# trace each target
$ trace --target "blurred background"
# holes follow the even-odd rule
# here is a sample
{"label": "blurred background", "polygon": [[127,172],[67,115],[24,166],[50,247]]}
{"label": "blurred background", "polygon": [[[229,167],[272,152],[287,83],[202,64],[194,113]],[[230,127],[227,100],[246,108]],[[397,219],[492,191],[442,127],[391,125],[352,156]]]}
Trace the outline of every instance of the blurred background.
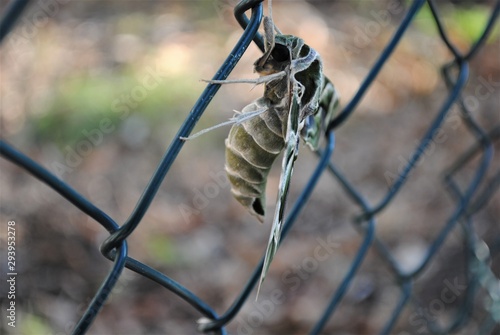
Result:
{"label": "blurred background", "polygon": [[[232,13],[236,0],[163,1],[52,1],[34,1],[1,47],[1,137],[60,177],[121,224],[128,218],[162,156],[206,84],[199,79],[211,79],[242,33]],[[131,256],[161,271],[187,287],[221,314],[229,307],[243,287],[263,253],[268,238],[281,166],[276,163],[267,182],[267,219],[263,226],[232,198],[224,173],[224,141],[230,128],[221,128],[186,143],[141,224],[128,240]],[[1,223],[16,220],[18,281],[17,285],[18,326],[13,330],[2,321],[2,330],[14,334],[69,334],[112,265],[98,250],[108,234],[102,227],[27,173],[1,158]],[[337,145],[332,159],[372,205],[384,196],[434,118],[448,93],[439,68],[453,58],[439,37],[428,7],[424,7],[352,117],[336,133]],[[359,211],[331,176],[325,173],[277,255],[256,303],[253,294],[227,329],[234,334],[306,334],[318,319],[351,264],[363,238],[351,223]],[[350,100],[407,11],[407,1],[273,1],[273,18],[282,32],[299,36],[322,55],[324,70],[341,94],[341,105]],[[377,234],[409,270],[416,266],[456,206],[442,182],[442,172],[476,142],[459,117],[459,109],[455,106],[400,194],[378,218]],[[197,312],[176,295],[126,269],[88,334],[196,334]],[[414,292],[421,308],[406,307],[394,328],[394,334],[430,334],[423,314],[442,322],[450,321],[463,298],[466,280],[462,231],[455,228],[429,266],[416,281]],[[374,249],[370,251],[344,300],[324,331],[330,334],[376,334],[387,321],[399,297],[399,285]],[[488,130],[500,124],[500,44],[498,26],[472,62],[465,95],[475,118]],[[464,51],[478,38],[489,16],[493,1],[438,2],[443,19],[453,41]],[[222,86],[197,125],[196,131],[224,121],[262,94],[262,87],[237,84]],[[498,191],[474,218],[476,231],[491,248],[498,247],[500,196]],[[290,204],[297,198],[314,169],[318,158],[306,147],[300,148],[289,197]],[[254,78],[253,63],[262,53],[252,43],[229,78]],[[487,314],[486,294],[479,291],[470,322],[458,334],[475,334]],[[262,304],[276,288],[283,292],[283,302],[264,314]],[[474,159],[457,177],[466,186],[479,162]],[[315,248],[327,242],[326,256],[318,259]],[[500,273],[500,260],[496,256],[490,265],[497,277]],[[5,256],[6,229],[2,229],[0,249]],[[445,289],[452,290],[454,299],[441,301]],[[492,165],[498,170],[500,159],[496,156]],[[490,167],[488,179],[497,171]]]}

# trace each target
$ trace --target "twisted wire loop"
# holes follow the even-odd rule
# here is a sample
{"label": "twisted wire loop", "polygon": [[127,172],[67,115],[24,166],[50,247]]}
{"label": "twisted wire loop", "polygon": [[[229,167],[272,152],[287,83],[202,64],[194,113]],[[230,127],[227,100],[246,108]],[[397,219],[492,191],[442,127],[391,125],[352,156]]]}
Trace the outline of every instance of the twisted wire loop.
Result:
{"label": "twisted wire loop", "polygon": [[[330,301],[310,333],[320,334],[339,305],[361,266],[369,249],[373,246],[390,270],[401,291],[400,297],[379,334],[390,334],[404,307],[410,303],[416,308],[421,304],[413,294],[413,281],[428,266],[452,231],[458,227],[463,232],[464,242],[467,285],[463,299],[453,318],[444,326],[424,314],[430,331],[439,334],[446,334],[457,330],[467,323],[478,289],[482,288],[488,294],[487,309],[490,315],[480,328],[481,334],[489,334],[500,321],[500,282],[491,269],[491,260],[500,248],[500,237],[492,249],[481,239],[474,228],[474,216],[488,203],[500,186],[500,167],[488,178],[494,152],[494,143],[500,141],[500,124],[495,125],[489,130],[485,130],[478,122],[465,102],[462,93],[469,76],[469,62],[484,44],[498,19],[500,11],[500,0],[496,1],[489,18],[480,36],[464,54],[452,43],[443,24],[435,2],[431,0],[414,0],[405,16],[354,96],[327,128],[325,149],[318,151],[319,161],[307,184],[293,206],[285,222],[282,239],[284,240],[310,197],[320,177],[328,171],[352,202],[359,207],[361,213],[353,221],[356,228],[363,237],[362,242],[339,286],[332,294]],[[452,55],[452,61],[442,66],[442,77],[447,86],[449,93],[402,171],[379,203],[370,204],[331,159],[335,146],[334,130],[349,119],[389,58],[419,11],[426,3],[428,5],[440,37]],[[198,322],[198,331],[213,334],[227,334],[225,326],[232,321],[239,312],[257,283],[263,265],[264,257],[258,263],[249,279],[228,309],[220,316],[205,302],[189,290],[169,277],[128,255],[127,240],[140,223],[184,143],[180,138],[188,136],[219,88],[220,84],[208,84],[177,133],[128,219],[121,225],[49,171],[4,141],[0,140],[0,155],[25,170],[50,187],[75,206],[105,228],[111,235],[101,244],[101,254],[115,262],[74,329],[72,334],[85,334],[105,302],[125,267],[157,283],[182,298],[203,316]],[[417,267],[411,271],[404,270],[385,243],[377,237],[376,230],[377,215],[397,197],[435,133],[442,125],[454,104],[459,107],[461,117],[466,128],[475,138],[475,143],[458,157],[443,174],[443,182],[455,204],[454,209],[428,248],[426,255]],[[252,41],[264,52],[263,37],[257,32],[263,16],[262,0],[241,0],[234,9],[234,15],[244,31],[235,46],[213,78],[218,81],[226,79]],[[0,43],[9,32],[28,4],[30,0],[14,0],[6,8],[0,22]],[[472,160],[479,158],[474,174],[466,186],[461,188],[455,180],[455,175],[470,165]],[[251,15],[250,19],[245,15],[250,9]]]}

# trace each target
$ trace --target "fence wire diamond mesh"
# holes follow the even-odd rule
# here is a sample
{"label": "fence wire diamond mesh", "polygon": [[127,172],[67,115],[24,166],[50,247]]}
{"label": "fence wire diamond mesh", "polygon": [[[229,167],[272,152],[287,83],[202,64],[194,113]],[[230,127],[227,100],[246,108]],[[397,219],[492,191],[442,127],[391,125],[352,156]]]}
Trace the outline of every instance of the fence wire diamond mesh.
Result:
{"label": "fence wire diamond mesh", "polygon": [[[416,311],[412,316],[416,333],[422,333],[421,326],[427,332],[447,334],[459,331],[467,324],[480,296],[483,302],[486,315],[477,331],[481,334],[491,334],[500,332],[500,289],[498,275],[494,273],[492,265],[500,246],[500,236],[494,236],[491,241],[484,241],[477,227],[476,216],[494,197],[500,185],[500,168],[494,165],[493,154],[500,137],[500,124],[497,109],[495,121],[486,129],[477,120],[477,114],[471,111],[472,103],[464,92],[469,76],[469,65],[486,41],[497,21],[500,10],[500,0],[493,3],[489,18],[479,38],[464,52],[452,42],[434,1],[417,0],[411,2],[401,22],[351,99],[342,103],[343,109],[328,126],[326,146],[318,153],[318,161],[306,185],[291,208],[286,220],[282,240],[286,238],[302,209],[308,202],[321,176],[325,174],[333,176],[351,203],[358,207],[359,213],[352,221],[362,240],[338,287],[331,287],[324,295],[333,294],[309,334],[321,334],[345,297],[369,251],[373,249],[389,270],[391,278],[399,287],[399,299],[391,309],[390,315],[377,331],[381,334],[391,334],[403,310],[409,305]],[[378,202],[368,201],[366,195],[344,173],[332,156],[335,146],[335,132],[349,123],[350,118],[407,32],[408,28],[424,5],[428,6],[442,42],[449,50],[451,60],[442,66],[442,77],[448,89],[448,93],[414,149],[397,173],[386,173],[392,185]],[[178,138],[189,135],[212,99],[218,92],[220,85],[208,84],[178,131],[128,219],[120,224],[66,183],[42,166],[3,140],[0,144],[0,155],[36,177],[101,225],[109,232],[109,236],[101,246],[100,252],[114,264],[73,330],[73,334],[85,334],[99,313],[123,272],[127,268],[159,284],[182,299],[201,315],[197,322],[198,331],[204,333],[227,334],[226,326],[235,319],[251,296],[259,277],[264,259],[256,265],[250,277],[230,306],[221,315],[192,291],[170,277],[131,257],[128,250],[127,240],[140,224],[171,167],[185,143]],[[442,172],[443,183],[454,202],[453,209],[445,219],[436,223],[436,231],[425,251],[423,258],[410,270],[396,257],[390,245],[378,236],[376,226],[382,212],[400,196],[409,178],[416,168],[427,163],[424,158],[429,149],[439,141],[440,131],[449,119],[453,106],[458,107],[461,120],[467,131],[476,139],[472,147],[463,149],[461,154],[451,159],[448,169]],[[467,282],[463,285],[463,298],[452,315],[448,315],[445,322],[431,314],[422,312],[426,310],[415,291],[414,282],[431,264],[448,237],[457,232],[462,236],[461,247],[464,253],[464,271]],[[234,7],[234,15],[244,31],[225,61],[212,79],[219,80],[226,79],[253,40],[262,51],[264,44],[258,32],[263,15],[263,0],[243,0]],[[5,38],[30,1],[14,0],[6,7],[0,23],[0,39]],[[437,309],[439,303],[454,298],[444,294],[434,304]],[[466,170],[469,178],[457,177]],[[246,17],[247,11],[251,11],[251,18]],[[249,333],[260,333],[256,328]],[[449,291],[453,293],[452,282]],[[498,234],[498,217],[496,230]]]}

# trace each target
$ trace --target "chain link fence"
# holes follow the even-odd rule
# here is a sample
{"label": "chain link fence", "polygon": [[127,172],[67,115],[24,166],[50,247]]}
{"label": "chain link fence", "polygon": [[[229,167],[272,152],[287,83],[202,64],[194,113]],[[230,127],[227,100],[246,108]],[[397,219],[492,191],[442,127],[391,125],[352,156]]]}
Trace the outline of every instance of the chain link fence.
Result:
{"label": "chain link fence", "polygon": [[[442,320],[428,313],[413,314],[416,333],[422,333],[419,327],[436,334],[448,334],[460,331],[467,323],[480,298],[488,317],[480,321],[479,334],[498,334],[500,319],[500,282],[492,267],[495,256],[500,248],[500,236],[495,237],[487,243],[481,238],[476,226],[475,216],[490,203],[500,185],[500,168],[493,164],[494,149],[500,138],[500,123],[497,109],[496,120],[486,129],[477,122],[469,97],[463,93],[469,78],[469,64],[484,44],[492,31],[500,13],[500,0],[493,3],[490,15],[479,38],[464,53],[452,42],[444,26],[435,1],[416,0],[411,2],[400,24],[352,98],[343,102],[343,109],[330,124],[326,134],[327,144],[318,154],[318,162],[305,187],[291,208],[283,230],[283,242],[292,228],[299,214],[308,201],[322,175],[329,174],[335,178],[345,194],[360,211],[352,223],[363,239],[339,286],[335,288],[328,304],[309,334],[321,334],[337,310],[371,249],[375,250],[390,270],[392,279],[400,289],[399,298],[388,318],[377,331],[381,334],[391,334],[403,310],[409,305],[417,311],[425,307],[414,290],[414,282],[432,263],[448,236],[461,231],[465,278],[463,298],[453,314]],[[450,62],[442,66],[442,77],[450,91],[409,158],[398,172],[388,174],[391,185],[384,197],[377,202],[370,202],[360,189],[346,177],[332,156],[335,146],[335,132],[347,123],[402,39],[419,11],[427,4],[442,41],[452,56]],[[201,315],[197,327],[200,333],[227,334],[226,326],[234,320],[251,296],[260,275],[263,259],[256,265],[252,274],[230,306],[221,314],[181,283],[130,256],[128,251],[127,240],[141,222],[184,144],[179,138],[188,136],[219,89],[219,85],[209,84],[206,88],[181,126],[128,219],[120,224],[48,170],[3,140],[0,144],[0,153],[3,158],[21,167],[57,192],[81,211],[99,223],[109,232],[109,236],[101,246],[101,254],[115,263],[73,330],[73,334],[85,334],[102,309],[125,267],[155,282],[177,295]],[[410,271],[395,257],[391,247],[378,236],[376,226],[382,212],[399,197],[413,171],[422,164],[426,151],[434,144],[439,142],[440,130],[447,119],[453,106],[459,106],[461,120],[475,140],[475,144],[453,159],[442,175],[443,183],[454,202],[454,209],[443,222],[436,222],[437,232],[426,249],[425,257]],[[226,79],[253,40],[262,51],[265,45],[258,31],[263,15],[263,0],[243,0],[234,9],[234,14],[244,32],[213,79],[218,80]],[[22,13],[29,0],[14,0],[4,9],[0,29],[0,40],[6,36]],[[443,293],[439,300],[434,302],[435,308],[453,298]],[[457,178],[465,169],[469,178]],[[268,301],[279,300],[279,296],[271,296]],[[250,18],[245,14],[251,10]]]}

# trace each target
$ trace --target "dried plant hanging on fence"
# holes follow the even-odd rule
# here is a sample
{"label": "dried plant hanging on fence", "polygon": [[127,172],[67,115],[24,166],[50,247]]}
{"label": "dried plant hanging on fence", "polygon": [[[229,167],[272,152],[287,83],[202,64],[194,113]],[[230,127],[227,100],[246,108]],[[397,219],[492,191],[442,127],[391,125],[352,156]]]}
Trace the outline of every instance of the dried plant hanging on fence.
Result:
{"label": "dried plant hanging on fence", "polygon": [[292,35],[283,35],[272,21],[272,4],[269,0],[269,16],[264,17],[263,21],[265,36],[265,54],[254,63],[254,69],[261,77],[256,79],[208,81],[213,84],[222,84],[241,83],[264,84],[264,96],[249,104],[228,121],[201,131],[186,139],[191,139],[221,126],[233,124],[225,143],[226,147],[226,171],[232,186],[231,191],[235,198],[263,223],[265,214],[265,192],[268,174],[276,158],[284,150],[281,173],[274,217],[259,284],[257,295],[279,245],[283,224],[285,205],[295,160],[297,158],[300,138],[314,151],[318,150],[321,136],[325,133],[326,127],[332,119],[338,106],[339,96],[333,85],[323,74],[322,64],[319,54],[305,43],[302,39]]}

